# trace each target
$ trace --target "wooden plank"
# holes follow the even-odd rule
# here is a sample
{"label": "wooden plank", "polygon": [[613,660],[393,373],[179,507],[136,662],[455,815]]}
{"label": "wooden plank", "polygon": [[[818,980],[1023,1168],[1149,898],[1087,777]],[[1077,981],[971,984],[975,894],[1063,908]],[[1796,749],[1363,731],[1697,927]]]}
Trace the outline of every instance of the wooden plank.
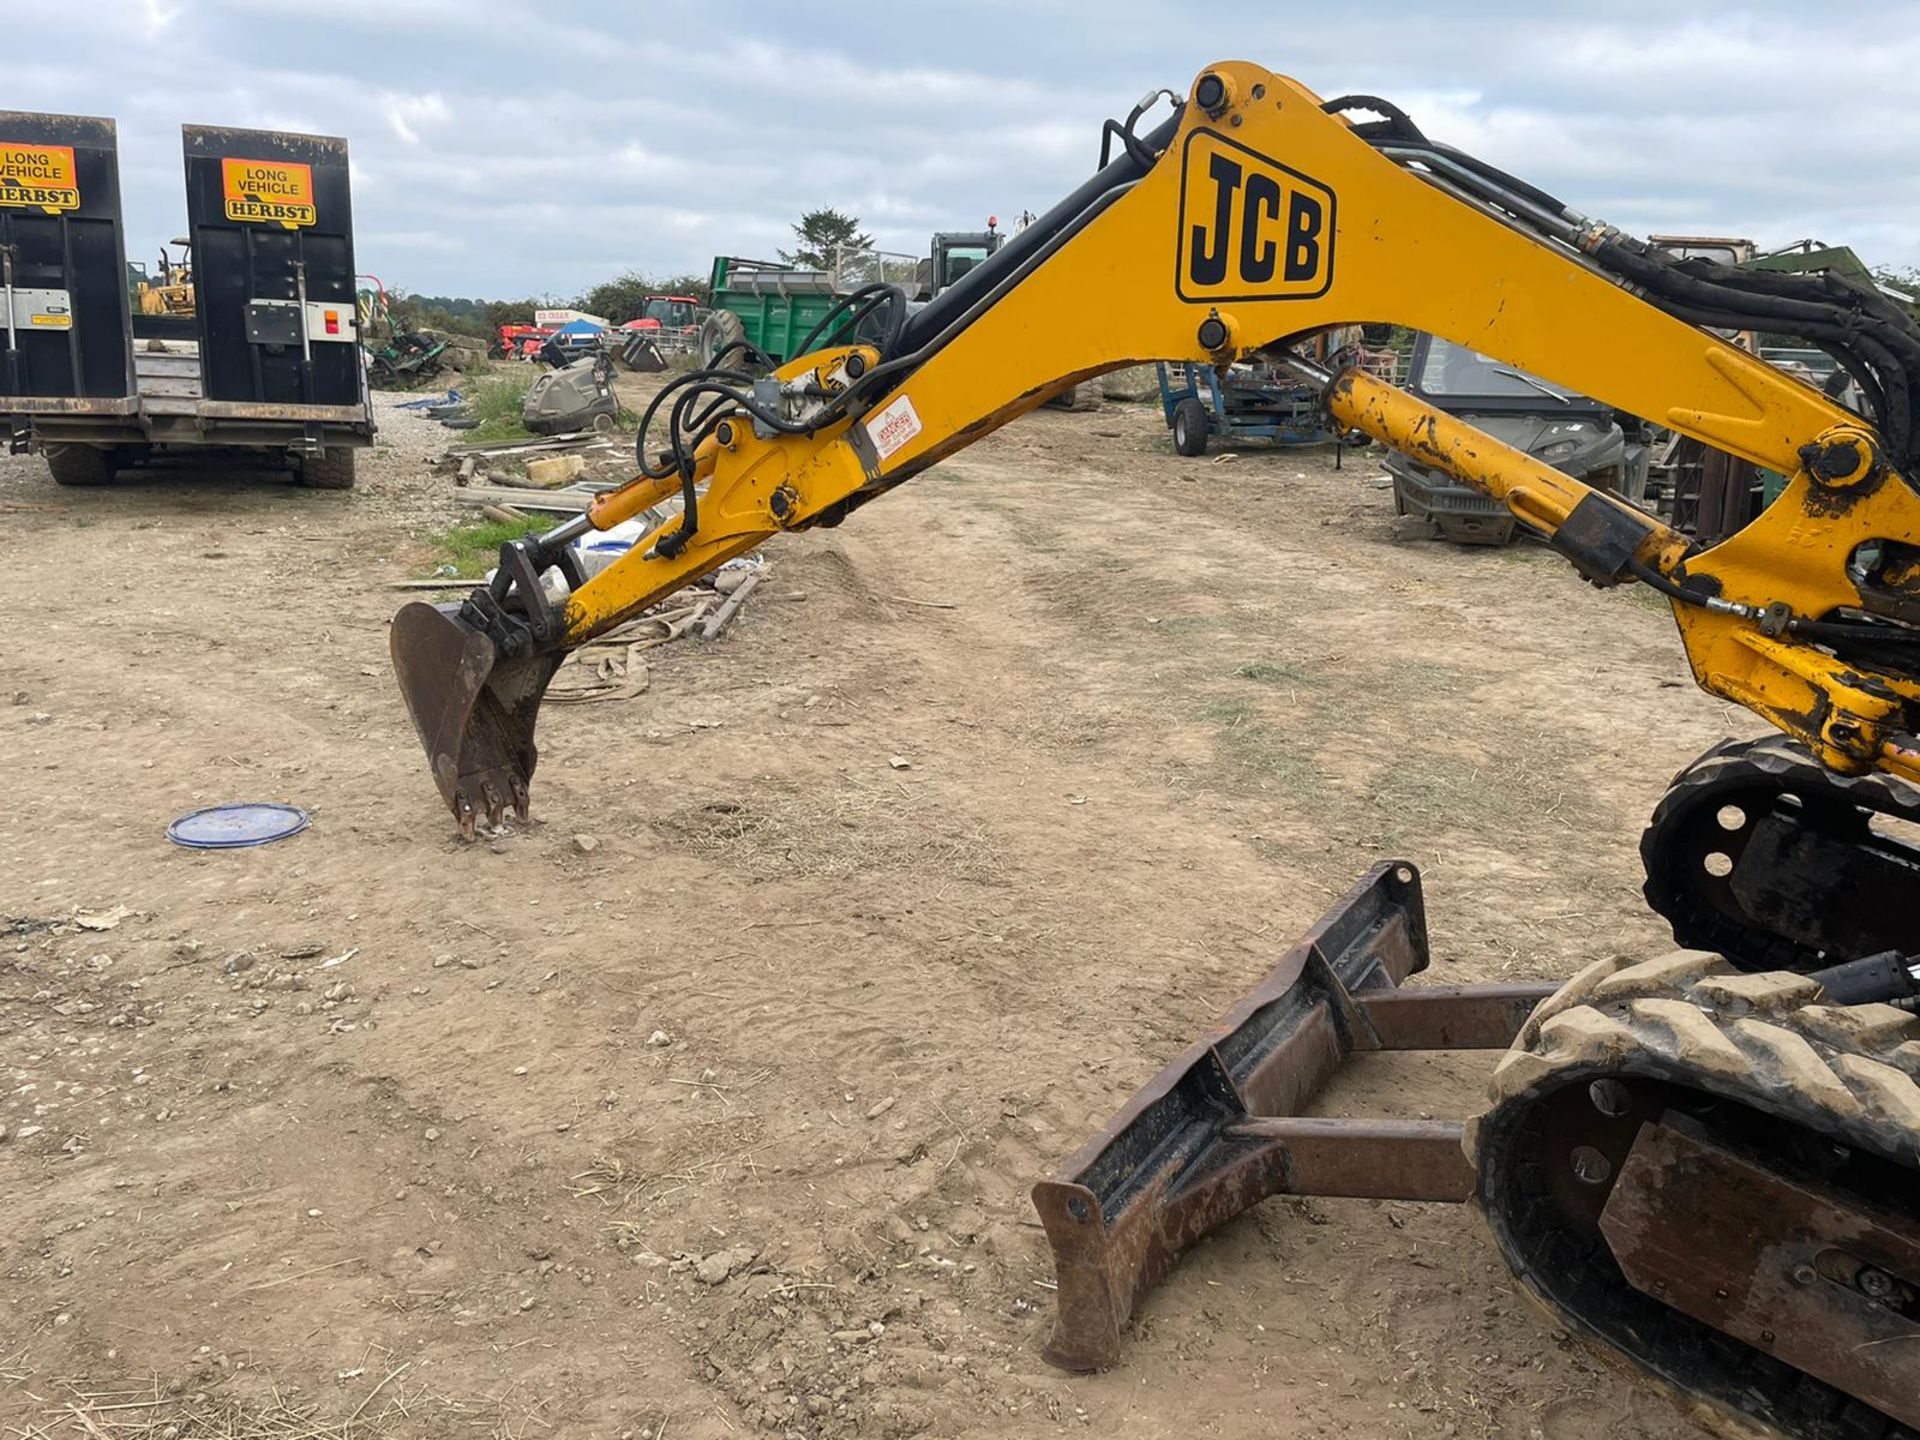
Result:
{"label": "wooden plank", "polygon": [[202,393],[200,378],[196,375],[191,377],[159,377],[137,376],[136,391],[143,399],[150,396],[199,398]]}
{"label": "wooden plank", "polygon": [[762,572],[755,572],[744,579],[740,584],[726,599],[715,614],[705,622],[702,631],[702,639],[712,641],[723,631],[747,598],[758,585],[762,577]]}
{"label": "wooden plank", "polygon": [[137,375],[186,375],[198,377],[201,371],[198,357],[190,356],[149,354],[135,351],[135,370]]}
{"label": "wooden plank", "polygon": [[518,509],[567,514],[583,513],[590,506],[595,496],[589,493],[564,490],[547,492],[506,487],[482,486],[468,486],[454,491],[455,499],[462,505],[477,507],[506,505]]}
{"label": "wooden plank", "polygon": [[581,431],[552,436],[476,444],[450,446],[448,454],[459,456],[474,454],[485,456],[502,456],[559,451],[587,447],[597,442],[611,446],[611,442],[597,432]]}

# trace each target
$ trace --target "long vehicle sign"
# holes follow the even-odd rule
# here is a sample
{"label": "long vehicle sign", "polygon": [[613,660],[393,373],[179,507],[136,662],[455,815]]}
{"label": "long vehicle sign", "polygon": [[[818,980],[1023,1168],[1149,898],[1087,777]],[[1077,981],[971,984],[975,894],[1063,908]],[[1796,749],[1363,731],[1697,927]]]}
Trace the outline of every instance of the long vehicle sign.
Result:
{"label": "long vehicle sign", "polygon": [[51,215],[79,209],[80,200],[73,148],[69,146],[31,145],[0,141],[0,206],[16,208],[37,208]]}
{"label": "long vehicle sign", "polygon": [[247,223],[278,224],[289,230],[316,224],[311,167],[305,163],[260,161],[230,157],[221,158],[226,219]]}

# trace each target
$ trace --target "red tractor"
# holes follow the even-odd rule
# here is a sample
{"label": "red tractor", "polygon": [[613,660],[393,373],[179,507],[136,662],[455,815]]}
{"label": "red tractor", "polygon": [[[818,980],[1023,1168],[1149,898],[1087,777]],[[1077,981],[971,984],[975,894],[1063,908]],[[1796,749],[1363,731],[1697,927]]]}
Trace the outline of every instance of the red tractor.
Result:
{"label": "red tractor", "polygon": [[489,352],[491,358],[523,358],[537,355],[542,344],[554,334],[553,328],[521,323],[501,324]]}
{"label": "red tractor", "polygon": [[657,342],[665,342],[669,348],[690,348],[697,338],[700,324],[708,311],[694,296],[646,296],[641,314],[620,327],[626,332],[643,332]]}

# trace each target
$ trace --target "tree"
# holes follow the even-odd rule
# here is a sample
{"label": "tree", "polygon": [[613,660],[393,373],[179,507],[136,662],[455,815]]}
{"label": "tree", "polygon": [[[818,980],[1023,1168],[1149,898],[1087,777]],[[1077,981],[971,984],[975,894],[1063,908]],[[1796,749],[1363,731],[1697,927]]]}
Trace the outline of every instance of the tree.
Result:
{"label": "tree", "polygon": [[641,317],[647,295],[660,293],[646,277],[630,270],[615,278],[599,284],[584,292],[575,302],[575,308],[606,319],[616,326]]}
{"label": "tree", "polygon": [[[1912,267],[1876,266],[1871,269],[1875,280],[1880,284],[1920,300],[1920,271]],[[1907,308],[1920,320],[1920,305],[1908,304]]]}
{"label": "tree", "polygon": [[832,269],[834,251],[840,249],[857,251],[873,249],[872,236],[860,232],[858,218],[830,208],[823,208],[804,213],[799,223],[791,227],[800,243],[794,251],[781,251],[780,256],[785,263],[812,269]]}
{"label": "tree", "polygon": [[536,305],[532,299],[517,301],[487,301],[484,306],[484,322],[489,333],[496,332],[500,326],[510,324],[532,324]]}
{"label": "tree", "polygon": [[616,326],[642,317],[646,299],[651,296],[691,296],[700,304],[708,303],[711,292],[710,279],[704,276],[684,275],[659,278],[628,271],[613,279],[592,287],[573,302],[575,308],[606,319]]}

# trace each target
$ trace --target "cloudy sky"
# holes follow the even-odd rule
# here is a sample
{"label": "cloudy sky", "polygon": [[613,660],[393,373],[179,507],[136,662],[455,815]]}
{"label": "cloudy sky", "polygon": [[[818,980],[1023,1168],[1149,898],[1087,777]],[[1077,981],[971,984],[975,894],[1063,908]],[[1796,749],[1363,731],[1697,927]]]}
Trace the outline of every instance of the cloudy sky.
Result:
{"label": "cloudy sky", "polygon": [[1616,0],[1604,7],[1493,0],[1330,6],[1263,0],[1023,0],[823,6],[660,0],[78,0],[61,13],[62,43],[8,74],[6,105],[117,117],[130,249],[138,259],[184,228],[178,126],[185,122],[312,131],[348,137],[353,157],[358,263],[390,284],[420,293],[564,297],[629,268],[652,274],[705,270],[715,252],[771,255],[800,211],[825,204],[857,213],[884,249],[924,253],[928,233],[1046,209],[1091,172],[1101,123],[1157,85],[1182,91],[1209,60],[1252,59],[1328,95],[1360,90],[1396,99],[1432,136],[1459,144],[1629,230],[1739,234],[1777,245],[1809,237],[1853,245],[1869,262],[1920,266],[1920,111],[1910,101],[1920,48],[1911,0],[1736,5]]}

